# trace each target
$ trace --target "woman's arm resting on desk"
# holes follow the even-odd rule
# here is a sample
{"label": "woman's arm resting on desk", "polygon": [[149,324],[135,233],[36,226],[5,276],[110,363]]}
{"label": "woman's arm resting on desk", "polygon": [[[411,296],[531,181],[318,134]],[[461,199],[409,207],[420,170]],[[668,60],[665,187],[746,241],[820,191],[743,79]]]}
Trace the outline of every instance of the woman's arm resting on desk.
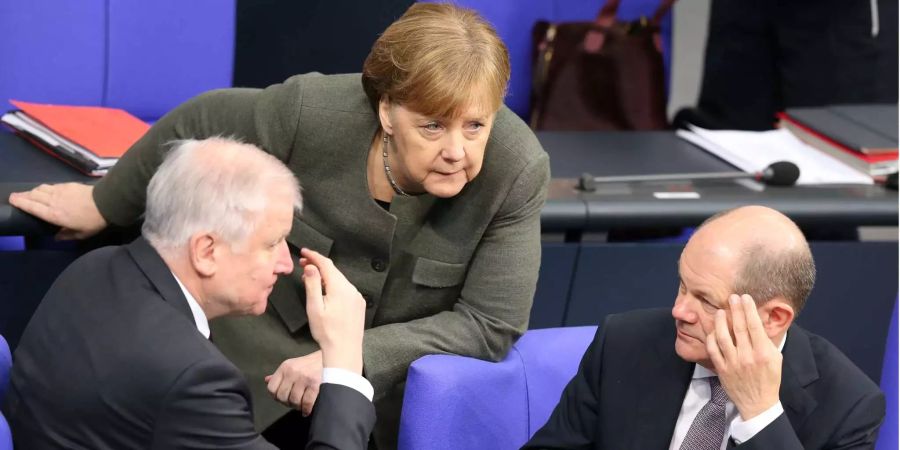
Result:
{"label": "woman's arm resting on desk", "polygon": [[92,236],[105,228],[107,224],[93,200],[93,186],[77,183],[65,183],[54,185],[43,184],[29,191],[10,194],[9,201],[11,205],[47,222],[61,227],[56,237],[61,240],[72,239],[82,239]]}
{"label": "woman's arm resting on desk", "polygon": [[271,86],[265,90],[251,89],[227,89],[208,92],[191,99],[167,114],[130,148],[110,171],[94,187],[77,183],[43,185],[28,192],[11,194],[10,204],[45,221],[63,227],[57,237],[63,239],[82,239],[97,233],[110,224],[129,225],[138,219],[144,211],[147,185],[171,143],[181,139],[201,139],[218,135],[232,137],[260,146],[280,159],[285,161],[290,150],[299,115],[299,108],[291,108],[291,103],[302,96],[301,83],[287,83]]}

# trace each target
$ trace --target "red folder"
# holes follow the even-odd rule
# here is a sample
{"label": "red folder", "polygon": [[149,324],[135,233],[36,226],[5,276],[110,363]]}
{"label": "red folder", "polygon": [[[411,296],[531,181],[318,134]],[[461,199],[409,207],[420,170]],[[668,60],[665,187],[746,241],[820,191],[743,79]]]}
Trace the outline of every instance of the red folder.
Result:
{"label": "red folder", "polygon": [[9,100],[12,104],[32,118],[58,134],[103,158],[117,158],[122,156],[151,126],[121,109],[101,107],[50,105]]}

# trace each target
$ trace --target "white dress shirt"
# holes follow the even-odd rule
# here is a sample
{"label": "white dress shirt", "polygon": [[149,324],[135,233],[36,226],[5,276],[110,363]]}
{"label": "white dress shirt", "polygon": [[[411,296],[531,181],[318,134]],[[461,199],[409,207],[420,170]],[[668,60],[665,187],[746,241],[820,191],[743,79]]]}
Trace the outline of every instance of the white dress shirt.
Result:
{"label": "white dress shirt", "polygon": [[196,300],[183,284],[177,276],[173,272],[173,276],[181,289],[187,301],[193,316],[198,331],[208,340],[210,336],[210,330],[208,320],[204,312]]}
{"label": "white dress shirt", "polygon": [[[360,375],[348,370],[337,368],[323,368],[322,379],[322,383],[339,384],[355,390],[366,397],[371,402],[374,395],[374,389],[369,381]],[[172,274],[182,291],[187,301],[193,316],[198,331],[208,340],[210,336],[210,330],[208,320],[200,305],[174,273]]]}
{"label": "white dress shirt", "polygon": [[[695,364],[694,373],[679,414],[669,448],[671,450],[679,450],[682,443],[691,425],[699,412],[711,398],[711,388],[706,378],[717,375],[699,364]],[[726,423],[730,423],[729,431],[724,435],[720,449],[725,450],[729,436],[738,444],[742,443],[750,439],[780,416],[784,410],[780,401],[762,413],[746,421],[742,420],[734,404],[730,400],[726,402]],[[779,345],[779,351],[783,350],[786,340],[787,332]]]}

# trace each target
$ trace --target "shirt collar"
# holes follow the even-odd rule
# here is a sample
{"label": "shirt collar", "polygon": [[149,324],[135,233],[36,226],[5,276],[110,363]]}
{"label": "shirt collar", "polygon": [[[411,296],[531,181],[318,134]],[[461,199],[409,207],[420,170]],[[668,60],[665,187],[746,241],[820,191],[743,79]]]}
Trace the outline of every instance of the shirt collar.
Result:
{"label": "shirt collar", "polygon": [[[692,378],[694,379],[707,378],[717,376],[714,372],[699,364],[695,364],[694,370]],[[787,331],[782,339],[778,347],[779,352],[782,352],[785,345],[787,336]]]}
{"label": "shirt collar", "polygon": [[199,304],[179,279],[173,272],[173,276],[181,289],[187,301],[193,316],[197,329],[205,338],[209,339],[210,335],[210,330],[208,320],[205,314]]}

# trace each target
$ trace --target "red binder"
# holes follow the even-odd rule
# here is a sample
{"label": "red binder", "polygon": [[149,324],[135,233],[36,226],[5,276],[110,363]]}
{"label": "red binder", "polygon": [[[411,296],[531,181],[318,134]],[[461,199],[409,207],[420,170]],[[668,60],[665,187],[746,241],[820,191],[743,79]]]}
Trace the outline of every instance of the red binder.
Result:
{"label": "red binder", "polygon": [[149,125],[125,111],[120,109],[100,107],[52,105],[10,100],[13,105],[60,136],[77,144],[101,158],[118,158],[150,129]]}

